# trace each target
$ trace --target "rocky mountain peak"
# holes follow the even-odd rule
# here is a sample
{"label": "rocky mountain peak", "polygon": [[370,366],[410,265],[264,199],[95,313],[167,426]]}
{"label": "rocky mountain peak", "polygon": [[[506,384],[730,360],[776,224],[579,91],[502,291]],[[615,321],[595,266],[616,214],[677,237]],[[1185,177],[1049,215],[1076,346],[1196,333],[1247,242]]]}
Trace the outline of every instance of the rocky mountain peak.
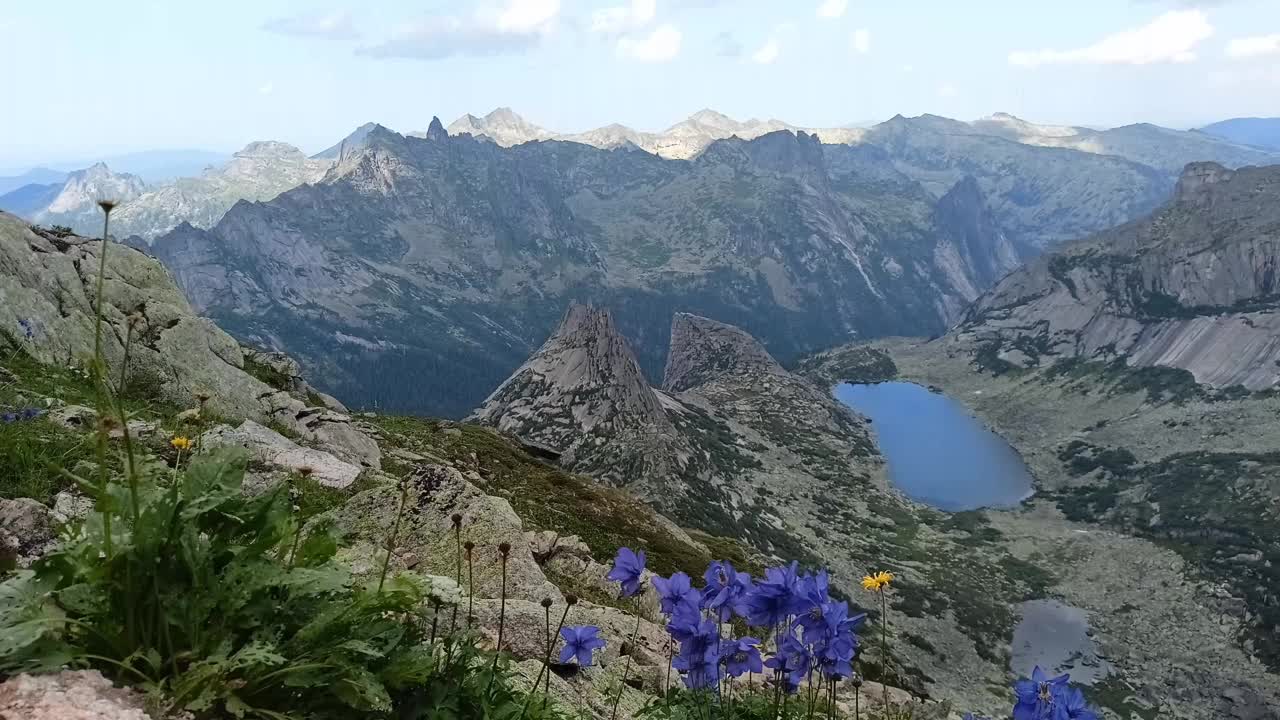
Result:
{"label": "rocky mountain peak", "polygon": [[737,327],[689,313],[677,313],[673,318],[668,358],[664,374],[663,389],[672,392],[681,392],[704,384],[718,376],[726,374],[759,373],[782,374],[784,370],[754,337]]}
{"label": "rocky mountain peak", "polygon": [[318,159],[331,159],[341,161],[343,157],[363,147],[367,137],[374,129],[383,126],[373,122],[368,122],[358,127],[338,143],[311,157]]}
{"label": "rocky mountain peak", "polygon": [[441,122],[438,117],[434,115],[426,133],[426,139],[439,140],[447,139],[448,133]]}
{"label": "rocky mountain peak", "polygon": [[637,465],[670,472],[682,453],[673,449],[674,429],[656,392],[648,385],[632,350],[606,309],[575,303],[569,307],[554,334],[471,415],[473,420],[512,434],[533,445],[561,454],[562,465],[616,483],[626,482]]}
{"label": "rocky mountain peak", "polygon": [[1174,197],[1177,202],[1196,204],[1206,202],[1210,196],[1211,187],[1221,183],[1230,181],[1237,173],[1216,162],[1195,162],[1187,165],[1176,184]]}
{"label": "rocky mountain peak", "polygon": [[91,232],[94,225],[101,220],[96,203],[101,200],[111,200],[121,204],[133,199],[145,192],[146,187],[142,179],[132,174],[112,172],[105,163],[99,162],[87,168],[69,174],[66,182],[57,196],[36,218],[38,222],[68,225],[79,231]]}
{"label": "rocky mountain peak", "polygon": [[[667,422],[659,401],[647,383],[635,355],[615,324],[611,314],[605,309],[574,303],[567,310],[558,328],[539,350],[487,399],[475,417],[505,430],[516,431],[523,436],[531,434],[554,448],[565,451],[574,443],[576,431],[590,432],[603,428],[619,429],[623,426],[665,426]],[[557,427],[556,418],[571,420],[573,428]],[[528,423],[543,424],[543,428],[529,428]]]}
{"label": "rocky mountain peak", "polygon": [[234,157],[239,158],[272,159],[301,159],[303,152],[296,147],[288,143],[277,141],[255,141],[248,144],[238,152],[234,153]]}

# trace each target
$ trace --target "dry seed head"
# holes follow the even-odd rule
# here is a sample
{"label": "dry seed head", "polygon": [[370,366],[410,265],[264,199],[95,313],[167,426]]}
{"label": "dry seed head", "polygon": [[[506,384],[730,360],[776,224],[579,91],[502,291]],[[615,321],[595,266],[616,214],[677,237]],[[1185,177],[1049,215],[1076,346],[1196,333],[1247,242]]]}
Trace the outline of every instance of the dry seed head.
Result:
{"label": "dry seed head", "polygon": [[578,597],[573,594],[568,594],[565,598],[567,605],[573,606],[578,603]]}
{"label": "dry seed head", "polygon": [[500,553],[504,558],[507,557],[511,549],[511,545],[507,542],[503,542],[499,544],[498,549]]}
{"label": "dry seed head", "polygon": [[552,606],[553,602],[551,598],[545,598],[540,601],[541,606],[545,608],[549,608]]}
{"label": "dry seed head", "polygon": [[463,518],[461,514],[456,513],[451,516],[452,525],[454,529],[460,529]]}
{"label": "dry seed head", "polygon": [[99,200],[97,204],[102,209],[104,213],[109,214],[117,206],[117,202],[113,200]]}

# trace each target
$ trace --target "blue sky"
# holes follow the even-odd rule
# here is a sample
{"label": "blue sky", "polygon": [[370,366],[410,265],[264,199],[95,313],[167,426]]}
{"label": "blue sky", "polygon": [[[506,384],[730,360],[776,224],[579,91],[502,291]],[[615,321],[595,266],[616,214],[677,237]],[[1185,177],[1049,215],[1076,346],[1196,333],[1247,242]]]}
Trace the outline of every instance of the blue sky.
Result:
{"label": "blue sky", "polygon": [[0,168],[150,149],[183,147],[230,151],[256,139],[285,140],[314,153],[371,119],[403,132],[424,129],[435,114],[447,124],[459,115],[508,105],[533,122],[565,132],[619,122],[641,129],[662,129],[707,106],[737,117],[774,117],[805,126],[833,126],[929,112],[968,120],[1002,110],[1039,122],[1108,125],[1145,121],[1185,128],[1232,116],[1280,114],[1280,0],[591,0],[492,0],[474,3],[433,0],[222,0],[217,3],[43,0],[0,0],[0,43],[7,61],[4,94],[13,105],[0,115]]}

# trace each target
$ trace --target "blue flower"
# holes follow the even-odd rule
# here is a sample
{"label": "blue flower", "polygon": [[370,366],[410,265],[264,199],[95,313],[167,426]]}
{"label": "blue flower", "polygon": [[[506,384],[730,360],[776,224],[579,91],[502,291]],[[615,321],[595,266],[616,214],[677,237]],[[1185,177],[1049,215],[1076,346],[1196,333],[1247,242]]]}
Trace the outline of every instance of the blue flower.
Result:
{"label": "blue flower", "polygon": [[43,410],[36,408],[28,408],[23,410],[19,413],[20,417],[25,420],[30,420],[38,418],[44,414]]}
{"label": "blue flower", "polygon": [[18,421],[19,417],[17,413],[5,413],[0,415],[0,422],[7,424],[13,423]]}
{"label": "blue flower", "polygon": [[810,669],[812,657],[806,646],[789,633],[784,636],[780,635],[778,639],[778,651],[775,655],[764,661],[763,665],[783,674],[787,681],[788,692],[794,692],[805,678]]}
{"label": "blue flower", "polygon": [[704,620],[692,626],[682,625],[671,633],[682,643],[677,657],[673,659],[672,666],[683,674],[686,686],[692,689],[701,689],[717,683],[721,677],[719,631],[718,624],[711,620]]}
{"label": "blue flower", "polygon": [[705,585],[702,595],[702,607],[715,613],[722,622],[728,622],[735,614],[744,615],[746,595],[754,588],[749,573],[738,573],[728,561],[716,561],[711,563],[704,575]]}
{"label": "blue flower", "polygon": [[797,583],[797,563],[793,562],[790,566],[779,568],[771,568],[767,570],[765,579],[755,584],[750,593],[745,596],[742,609],[750,625],[760,627],[775,627],[784,623],[788,617],[795,612],[798,602],[795,592]]}
{"label": "blue flower", "polygon": [[1049,678],[1040,667],[1036,666],[1033,671],[1031,679],[1020,680],[1015,683],[1014,688],[1017,699],[1013,712],[1013,720],[1060,720],[1055,709],[1062,691],[1067,688],[1068,675],[1064,674],[1054,678]]}
{"label": "blue flower", "polygon": [[696,609],[698,604],[698,592],[692,588],[691,579],[686,573],[676,572],[669,578],[665,579],[659,576],[655,576],[652,581],[655,589],[657,591],[662,612],[670,617],[676,613],[676,608],[682,604],[691,605]]}
{"label": "blue flower", "polygon": [[1059,689],[1054,709],[1054,720],[1098,720],[1098,714],[1089,707],[1081,690],[1075,687],[1065,686]]}
{"label": "blue flower", "polygon": [[34,339],[34,327],[31,321],[27,319],[19,319],[18,324],[23,330],[24,337],[29,341]]}
{"label": "blue flower", "polygon": [[592,626],[569,626],[562,629],[560,634],[566,644],[560,653],[559,660],[560,664],[567,664],[575,658],[580,667],[588,667],[592,665],[592,651],[606,647],[606,641],[598,635],[600,631],[598,627]]}
{"label": "blue flower", "polygon": [[44,410],[36,408],[27,408],[19,411],[0,414],[0,423],[8,424],[36,419],[44,414]]}
{"label": "blue flower", "polygon": [[763,665],[759,649],[760,640],[750,637],[743,637],[735,640],[726,640],[721,643],[720,650],[721,657],[725,660],[727,673],[731,676],[736,678],[746,673],[763,673]]}
{"label": "blue flower", "polygon": [[641,588],[641,579],[645,569],[646,557],[644,551],[635,552],[628,548],[624,547],[619,549],[613,567],[607,575],[606,579],[620,583],[622,597],[630,597],[639,593]]}

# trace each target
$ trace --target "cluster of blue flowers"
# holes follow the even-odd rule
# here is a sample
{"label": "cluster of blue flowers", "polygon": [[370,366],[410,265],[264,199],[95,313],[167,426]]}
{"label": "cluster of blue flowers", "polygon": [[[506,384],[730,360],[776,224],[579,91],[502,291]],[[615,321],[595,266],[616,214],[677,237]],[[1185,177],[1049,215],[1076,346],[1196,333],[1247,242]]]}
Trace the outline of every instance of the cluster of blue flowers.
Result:
{"label": "cluster of blue flowers", "polygon": [[[1099,714],[1088,705],[1081,690],[1069,684],[1069,675],[1065,674],[1050,679],[1040,667],[1036,666],[1030,679],[1019,680],[1014,685],[1016,700],[1012,715],[1013,720],[1099,720]],[[970,713],[966,713],[963,720],[989,720]]]}
{"label": "cluster of blue flowers", "polygon": [[[671,638],[680,648],[671,662],[689,689],[715,689],[727,677],[738,677],[750,673],[764,673],[767,667],[789,692],[796,692],[806,680],[822,679],[834,681],[853,676],[852,663],[859,647],[856,632],[867,616],[863,613],[851,615],[847,603],[830,598],[828,572],[800,575],[797,563],[766,570],[765,577],[758,581],[724,561],[715,561],[704,572],[704,587],[696,589],[687,573],[677,572],[668,577],[652,578]],[[645,553],[622,548],[607,578],[619,583],[624,598],[638,594],[645,569]],[[733,618],[740,618],[753,627],[768,629],[773,641],[773,653],[764,659],[760,638],[725,636]]]}
{"label": "cluster of blue flowers", "polygon": [[27,408],[19,411],[0,414],[0,423],[7,424],[35,419],[44,414],[43,410],[36,408]]}
{"label": "cluster of blue flowers", "polygon": [[23,336],[26,340],[30,341],[34,340],[35,334],[34,324],[31,320],[25,319],[19,319],[18,324],[22,330]]}

